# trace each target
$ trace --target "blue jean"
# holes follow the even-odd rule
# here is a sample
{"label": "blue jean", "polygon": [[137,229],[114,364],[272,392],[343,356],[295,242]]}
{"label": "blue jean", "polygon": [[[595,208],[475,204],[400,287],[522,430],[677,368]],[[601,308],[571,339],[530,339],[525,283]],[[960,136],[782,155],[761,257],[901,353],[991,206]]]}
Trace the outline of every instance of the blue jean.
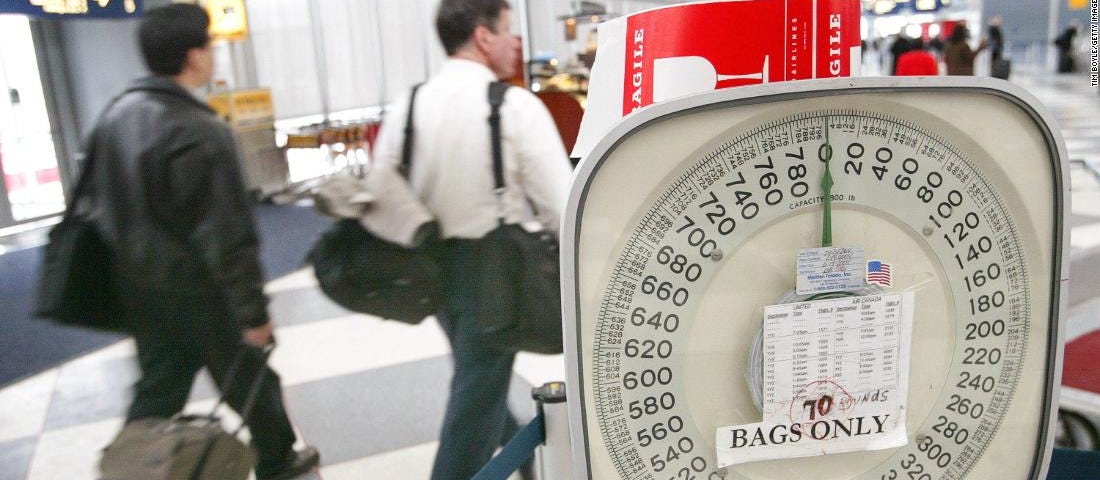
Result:
{"label": "blue jean", "polygon": [[[515,357],[515,353],[485,346],[478,337],[477,322],[471,302],[475,287],[464,275],[474,258],[464,247],[452,244],[447,247],[443,262],[444,279],[447,296],[444,309],[437,317],[451,344],[454,370],[438,448],[431,475],[431,480],[469,480],[488,462],[497,447],[508,441],[519,428],[507,405],[508,391]],[[529,462],[524,467],[525,478],[532,479]]]}

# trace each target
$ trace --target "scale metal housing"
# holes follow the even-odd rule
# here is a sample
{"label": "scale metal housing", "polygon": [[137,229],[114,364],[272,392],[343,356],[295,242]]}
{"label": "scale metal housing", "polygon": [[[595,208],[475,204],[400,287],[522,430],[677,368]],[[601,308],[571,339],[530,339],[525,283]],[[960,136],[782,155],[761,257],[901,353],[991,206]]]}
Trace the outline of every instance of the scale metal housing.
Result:
{"label": "scale metal housing", "polygon": [[[1051,451],[1062,351],[1060,312],[1065,311],[1069,230],[1063,219],[1069,203],[1065,147],[1052,118],[1032,95],[1010,83],[986,78],[917,77],[812,80],[724,89],[653,105],[622,120],[579,165],[562,228],[563,289],[568,391],[575,477],[579,479],[832,479],[1045,478]],[[889,258],[895,267],[893,292],[916,291],[907,415],[908,445],[892,449],[775,460],[715,468],[715,428],[761,421],[745,380],[749,351],[764,308],[794,288],[795,251],[820,245],[824,163],[818,155],[826,141],[835,153],[831,156],[833,245],[863,245],[869,257]],[[660,355],[638,355],[638,345],[667,345]],[[639,432],[660,423],[661,440]]]}

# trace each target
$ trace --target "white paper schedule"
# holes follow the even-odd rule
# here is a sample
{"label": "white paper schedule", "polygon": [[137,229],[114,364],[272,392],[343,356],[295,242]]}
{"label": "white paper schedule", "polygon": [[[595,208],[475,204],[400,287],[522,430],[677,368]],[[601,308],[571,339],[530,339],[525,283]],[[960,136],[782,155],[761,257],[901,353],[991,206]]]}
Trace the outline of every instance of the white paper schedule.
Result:
{"label": "white paper schedule", "polygon": [[764,310],[763,337],[764,366],[762,423],[719,428],[717,432],[719,464],[726,465],[756,461],[898,447],[907,443],[904,418],[906,406],[914,296],[910,293],[877,295],[767,306]]}

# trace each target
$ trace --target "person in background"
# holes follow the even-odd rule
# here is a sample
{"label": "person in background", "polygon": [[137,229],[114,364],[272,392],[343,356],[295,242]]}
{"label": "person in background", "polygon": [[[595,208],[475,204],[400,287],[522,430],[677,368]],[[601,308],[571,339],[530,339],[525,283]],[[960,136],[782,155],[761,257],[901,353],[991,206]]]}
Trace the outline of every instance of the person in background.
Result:
{"label": "person in background", "polygon": [[[508,88],[500,111],[505,188],[500,200],[494,192],[488,90],[491,82],[511,77],[516,66],[517,38],[512,35],[513,12],[505,0],[442,0],[436,15],[436,28],[448,56],[438,72],[418,89],[415,98],[410,184],[425,206],[434,214],[440,226],[443,243],[441,262],[445,289],[443,310],[437,317],[451,344],[454,368],[440,439],[431,474],[433,480],[463,480],[471,478],[491,457],[496,448],[512,436],[518,427],[506,404],[515,353],[486,346],[480,339],[473,301],[477,290],[466,277],[476,253],[470,245],[503,223],[528,224],[536,220],[549,230],[556,231],[567,199],[571,173],[569,161],[551,115],[538,98],[523,88]],[[375,151],[378,165],[399,166],[409,102],[406,94],[385,118]]]}
{"label": "person in background", "polygon": [[944,49],[944,57],[947,75],[974,75],[974,61],[976,56],[990,44],[984,38],[977,49],[972,49],[968,43],[969,37],[969,30],[964,22],[960,22],[955,27]]}
{"label": "person in background", "polygon": [[1011,62],[1004,55],[1005,42],[1003,32],[1001,27],[1003,18],[999,15],[994,15],[990,21],[988,30],[990,47],[990,76],[1001,79],[1007,80],[1011,74]]}
{"label": "person in background", "polygon": [[118,280],[124,321],[135,339],[141,373],[126,418],[127,422],[150,417],[169,418],[183,410],[197,372],[205,366],[220,386],[236,361],[239,368],[225,395],[230,406],[240,411],[256,375],[265,377],[247,423],[258,458],[254,473],[259,480],[291,479],[319,465],[319,453],[310,446],[295,452],[296,437],[285,411],[279,377],[266,364],[263,348],[273,343],[273,327],[268,317],[258,254],[258,239],[248,197],[242,184],[237,147],[231,129],[192,93],[210,82],[214,63],[208,32],[209,19],[204,9],[191,4],[173,4],[146,11],[137,34],[142,56],[152,75],[134,81],[101,115],[90,140],[94,157],[88,191],[89,216],[114,254],[114,273]]}
{"label": "person in background", "polygon": [[1073,56],[1073,51],[1074,39],[1078,32],[1078,24],[1075,19],[1071,23],[1053,42],[1056,46],[1058,51],[1058,60],[1057,73],[1071,73],[1077,70]]}
{"label": "person in background", "polygon": [[911,48],[911,40],[906,36],[904,32],[898,32],[894,41],[889,48],[891,56],[890,75],[896,75],[898,59]]}
{"label": "person in background", "polygon": [[932,53],[926,49],[923,39],[918,38],[911,41],[912,49],[904,54],[898,59],[896,75],[901,76],[934,76],[939,74],[938,62]]}
{"label": "person in background", "polygon": [[1004,36],[1002,29],[1002,17],[999,15],[995,15],[989,20],[988,39],[991,57],[990,63],[992,71],[994,64],[1003,59],[1004,47],[1005,43]]}
{"label": "person in background", "polygon": [[944,48],[944,43],[940,34],[931,38],[926,44],[928,48],[934,55],[938,56],[942,56]]}

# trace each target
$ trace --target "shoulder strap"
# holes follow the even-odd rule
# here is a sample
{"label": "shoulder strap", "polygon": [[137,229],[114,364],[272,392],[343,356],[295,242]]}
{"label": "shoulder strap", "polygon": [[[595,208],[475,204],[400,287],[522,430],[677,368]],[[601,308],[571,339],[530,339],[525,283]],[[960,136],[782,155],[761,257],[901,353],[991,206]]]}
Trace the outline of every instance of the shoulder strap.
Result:
{"label": "shoulder strap", "polygon": [[71,192],[62,222],[74,216],[80,198],[84,193],[91,180],[92,167],[95,163],[95,151],[96,139],[100,124],[108,113],[123,96],[137,89],[133,88],[128,88],[115,96],[101,112],[93,126],[92,130],[84,140],[83,145],[83,163],[80,167],[80,172],[76,184]]}
{"label": "shoulder strap", "polygon": [[88,183],[91,181],[91,174],[92,168],[95,163],[95,152],[96,136],[98,129],[96,125],[84,142],[83,163],[80,167],[80,172],[76,184],[71,192],[65,212],[63,216],[63,221],[67,220],[73,216],[77,207],[79,199],[83,195]]}
{"label": "shoulder strap", "polygon": [[489,86],[489,100],[491,108],[491,112],[488,120],[491,128],[491,136],[493,160],[494,190],[499,193],[505,186],[503,171],[502,144],[500,121],[500,108],[503,102],[505,93],[511,85],[505,82],[492,82]]}
{"label": "shoulder strap", "polygon": [[418,89],[424,84],[420,83],[413,86],[410,96],[404,133],[404,141],[402,151],[401,164],[399,170],[406,178],[409,175],[411,166],[411,157],[414,135],[413,123],[415,99]]}

